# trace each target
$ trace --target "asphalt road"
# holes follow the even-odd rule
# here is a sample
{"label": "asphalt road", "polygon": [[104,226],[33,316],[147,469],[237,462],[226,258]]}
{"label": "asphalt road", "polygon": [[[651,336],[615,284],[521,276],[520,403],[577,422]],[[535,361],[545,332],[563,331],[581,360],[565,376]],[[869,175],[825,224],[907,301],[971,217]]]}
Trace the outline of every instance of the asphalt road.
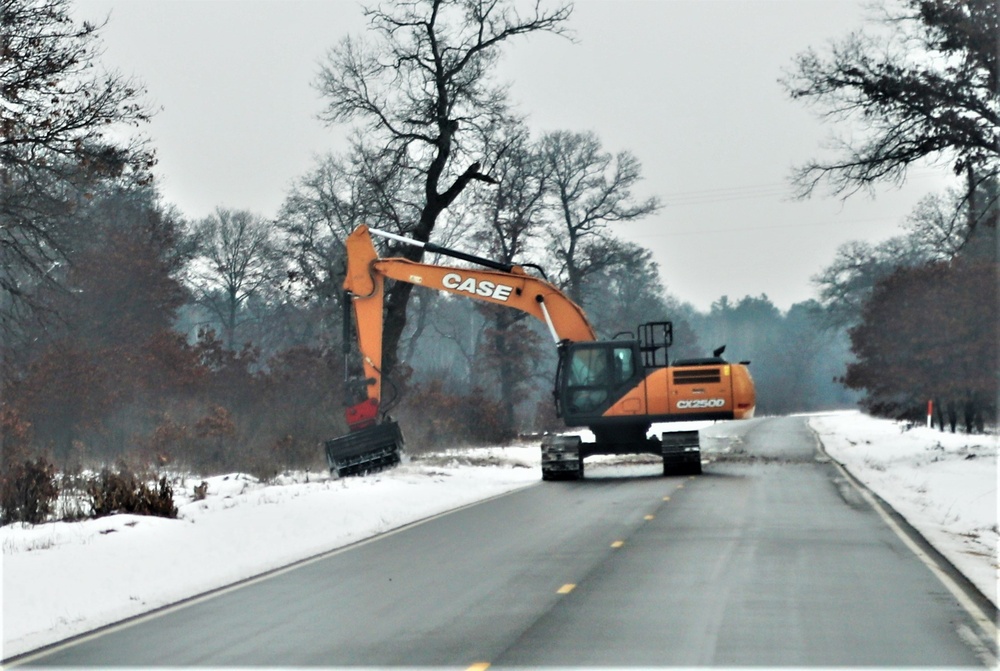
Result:
{"label": "asphalt road", "polygon": [[981,629],[952,593],[818,451],[816,441],[800,417],[732,423],[721,438],[703,441],[708,462],[701,477],[663,478],[657,465],[590,466],[584,481],[544,483],[407,528],[278,575],[57,650],[31,664],[70,666],[427,666],[466,669],[478,664],[503,667],[749,666],[980,666],[992,662]]}

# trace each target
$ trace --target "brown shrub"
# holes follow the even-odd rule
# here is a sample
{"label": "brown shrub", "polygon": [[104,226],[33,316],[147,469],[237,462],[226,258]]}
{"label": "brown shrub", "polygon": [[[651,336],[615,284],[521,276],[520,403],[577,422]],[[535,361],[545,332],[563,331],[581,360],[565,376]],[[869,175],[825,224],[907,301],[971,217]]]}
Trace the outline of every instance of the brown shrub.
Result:
{"label": "brown shrub", "polygon": [[206,499],[208,490],[208,485],[207,481],[203,481],[198,485],[194,486],[193,491],[193,501],[200,501]]}
{"label": "brown shrub", "polygon": [[38,524],[44,522],[52,511],[59,492],[55,479],[55,467],[45,457],[39,457],[34,460],[27,459],[11,462],[5,458],[0,479],[0,526],[16,522],[25,522],[31,524]]}
{"label": "brown shrub", "polygon": [[444,447],[504,444],[514,437],[503,425],[501,404],[487,396],[481,388],[474,388],[468,393],[447,393],[441,380],[435,380],[426,385],[415,385],[408,395],[405,404],[400,411],[400,422],[406,431],[408,448],[415,451]]}
{"label": "brown shrub", "polygon": [[161,477],[156,486],[152,488],[136,475],[126,469],[120,469],[118,473],[105,469],[88,483],[87,490],[91,505],[91,516],[96,518],[121,513],[176,518],[178,512],[173,499],[173,489],[165,476]]}

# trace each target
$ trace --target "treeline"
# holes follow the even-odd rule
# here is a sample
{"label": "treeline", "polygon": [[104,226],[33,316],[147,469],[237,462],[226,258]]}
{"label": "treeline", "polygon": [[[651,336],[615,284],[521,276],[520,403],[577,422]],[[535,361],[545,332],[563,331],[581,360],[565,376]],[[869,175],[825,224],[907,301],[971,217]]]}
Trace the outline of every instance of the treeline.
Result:
{"label": "treeline", "polygon": [[843,330],[827,328],[823,308],[815,301],[798,302],[782,313],[765,295],[755,297],[747,296],[734,302],[724,297],[714,303],[707,313],[692,312],[688,317],[701,342],[705,343],[707,351],[725,345],[725,357],[732,361],[751,361],[750,369],[758,394],[757,415],[778,415],[799,412],[852,408],[856,405],[860,395],[844,387],[839,381],[850,355],[848,340]]}
{"label": "treeline", "polygon": [[[148,463],[167,464],[180,457],[191,469],[245,469],[263,475],[287,465],[304,466],[315,461],[316,442],[338,428],[335,419],[340,400],[334,392],[342,363],[317,341],[287,339],[281,348],[265,354],[259,346],[248,342],[232,348],[218,335],[225,331],[222,322],[204,323],[187,333],[176,330],[181,316],[197,308],[185,279],[197,248],[180,221],[158,205],[152,187],[130,187],[96,193],[75,211],[73,232],[57,282],[41,283],[31,293],[36,319],[21,321],[5,347],[3,420],[5,457],[29,447],[48,450],[60,464],[110,460],[140,453]],[[276,324],[284,315],[279,304],[269,318]]]}
{"label": "treeline", "polygon": [[996,182],[988,182],[990,196],[981,207],[954,193],[951,200],[929,197],[917,208],[904,234],[875,245],[848,243],[840,248],[833,263],[817,277],[827,324],[847,329],[853,356],[841,381],[848,387],[866,392],[861,404],[875,415],[924,422],[929,401],[934,409],[933,423],[954,432],[959,425],[967,432],[981,431],[997,422],[1000,333],[1000,267],[998,261]]}
{"label": "treeline", "polygon": [[[133,452],[156,464],[179,463],[200,470],[243,468],[265,475],[285,466],[318,466],[321,440],[344,433],[341,345],[343,238],[360,223],[445,243],[511,263],[551,258],[549,277],[582,303],[584,287],[648,257],[648,252],[614,238],[609,225],[641,218],[659,209],[657,198],[634,196],[642,168],[631,152],[607,152],[595,133],[558,131],[533,136],[489,73],[502,45],[529,32],[562,34],[570,6],[515,13],[504,2],[467,15],[457,3],[401,3],[370,10],[372,50],[359,50],[348,36],[321,63],[319,88],[327,101],[330,124],[357,119],[367,128],[354,134],[348,152],[323,157],[297,182],[275,220],[240,210],[220,210],[201,221],[189,221],[161,200],[151,172],[156,154],[139,139],[122,142],[122,128],[149,121],[139,84],[98,69],[98,26],[72,22],[68,0],[3,0],[5,27],[3,181],[4,189],[3,412],[5,456],[48,450],[59,462],[108,461]],[[424,334],[442,324],[428,297],[410,302],[410,285],[396,284],[388,288],[384,372],[398,399],[421,399],[413,424],[434,443],[452,440],[463,431],[454,418],[469,419],[473,440],[501,440],[514,434],[523,421],[503,399],[519,398],[528,385],[533,337],[518,315],[481,312],[493,352],[478,355],[494,376],[456,394],[441,381],[416,376],[413,358]],[[433,49],[444,53],[430,70],[421,66]],[[399,54],[395,66],[381,66],[382,53]]]}
{"label": "treeline", "polygon": [[[320,442],[345,432],[341,315],[344,236],[361,223],[510,263],[534,263],[583,307],[603,338],[664,317],[675,321],[673,358],[703,356],[724,343],[730,360],[751,360],[762,414],[848,407],[862,390],[871,411],[909,418],[932,397],[957,416],[971,403],[972,428],[995,419],[996,312],[996,152],[963,158],[969,188],[920,216],[913,233],[881,246],[848,245],[817,279],[821,298],[780,312],[765,296],[718,300],[705,314],[666,293],[649,250],[620,240],[612,230],[660,209],[656,197],[641,197],[642,167],[631,152],[607,152],[594,132],[531,132],[488,73],[502,45],[528,32],[562,33],[569,6],[522,15],[507,12],[439,15],[430,38],[421,17],[434,3],[388,3],[370,11],[372,50],[358,50],[349,37],[331,51],[319,78],[329,123],[357,122],[349,151],[320,158],[294,185],[274,220],[236,208],[192,222],[163,201],[151,173],[156,155],[139,139],[122,143],[122,126],[146,122],[140,87],[111,73],[94,74],[98,27],[70,21],[68,0],[0,0],[11,39],[5,44],[2,158],[2,420],[4,469],[45,454],[63,466],[131,460],[203,471],[247,470],[265,478],[286,467],[322,469]],[[545,329],[512,311],[461,301],[399,283],[388,287],[385,372],[387,403],[405,425],[411,448],[502,442],[520,433],[558,428],[550,402],[555,350]],[[421,260],[414,248],[389,246],[381,252]],[[440,62],[426,58],[427,50],[451,43]],[[369,56],[394,53],[393,67]]]}

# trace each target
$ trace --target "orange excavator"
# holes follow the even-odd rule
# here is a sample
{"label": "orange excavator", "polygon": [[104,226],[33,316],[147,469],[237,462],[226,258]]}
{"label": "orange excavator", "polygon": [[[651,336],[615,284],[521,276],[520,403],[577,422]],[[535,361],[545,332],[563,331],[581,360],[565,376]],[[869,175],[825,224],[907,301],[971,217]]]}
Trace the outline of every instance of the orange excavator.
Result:
{"label": "orange excavator", "polygon": [[[384,283],[387,278],[512,308],[530,314],[546,325],[559,351],[554,393],[557,414],[568,427],[587,427],[595,438],[587,443],[578,435],[548,435],[541,444],[543,480],[582,478],[585,457],[600,454],[653,454],[663,457],[664,475],[701,474],[700,450],[697,431],[672,431],[655,438],[647,435],[653,423],[752,418],[755,408],[755,388],[746,362],[730,363],[721,358],[722,347],[710,357],[674,361],[668,366],[668,348],[673,344],[672,324],[667,321],[643,323],[633,332],[624,332],[612,340],[599,340],[582,309],[554,285],[527,272],[525,267],[503,263],[361,226],[346,239],[347,265],[345,282],[344,348],[346,360],[351,356],[351,311],[364,375],[360,378],[347,376],[348,398],[360,396],[364,399],[346,409],[349,434],[325,443],[330,470],[344,476],[398,464],[404,438],[398,425],[382,413],[383,376],[381,370],[384,294]],[[373,245],[372,234],[477,265],[475,269],[414,262],[404,258],[380,258]]]}

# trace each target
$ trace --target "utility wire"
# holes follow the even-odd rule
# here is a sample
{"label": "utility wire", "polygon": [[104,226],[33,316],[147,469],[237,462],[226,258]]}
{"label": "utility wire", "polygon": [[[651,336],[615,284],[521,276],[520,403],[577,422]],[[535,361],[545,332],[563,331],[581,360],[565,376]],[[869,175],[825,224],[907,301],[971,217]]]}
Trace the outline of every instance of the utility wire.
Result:
{"label": "utility wire", "polygon": [[695,205],[763,197],[783,196],[791,198],[793,193],[786,184],[766,184],[690,191],[668,194],[663,197],[666,207],[676,206]]}
{"label": "utility wire", "polygon": [[[699,205],[759,198],[780,197],[789,200],[796,200],[795,191],[786,183],[769,183],[763,184],[749,185],[674,192],[665,194],[662,198],[666,207]],[[917,169],[908,173],[908,179],[924,179],[932,177],[940,177],[942,172],[931,169]]]}
{"label": "utility wire", "polygon": [[837,225],[847,225],[877,222],[894,223],[896,219],[880,217],[875,218],[802,223],[759,226],[749,226],[736,228],[718,229],[705,229],[686,231],[675,231],[652,233],[635,233],[628,230],[628,237],[637,239],[669,237],[691,235],[702,235],[720,233],[732,233],[779,229],[814,227],[821,227]]}

